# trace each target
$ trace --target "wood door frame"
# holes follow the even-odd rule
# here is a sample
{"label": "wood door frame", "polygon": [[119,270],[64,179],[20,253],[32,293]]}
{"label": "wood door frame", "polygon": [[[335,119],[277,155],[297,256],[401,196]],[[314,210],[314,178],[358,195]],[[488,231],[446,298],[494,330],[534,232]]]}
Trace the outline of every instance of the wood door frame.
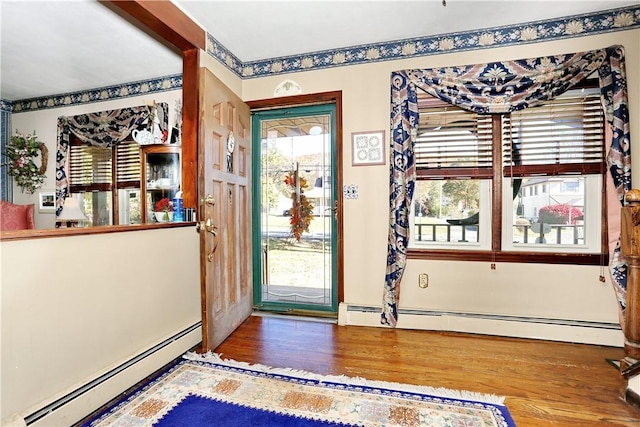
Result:
{"label": "wood door frame", "polygon": [[342,195],[343,181],[342,173],[343,167],[343,134],[342,111],[342,91],[320,92],[319,93],[246,101],[246,103],[252,111],[291,107],[298,107],[310,105],[334,103],[336,110],[336,123],[335,136],[337,157],[335,160],[335,169],[337,173],[335,179],[336,186],[337,216],[336,232],[337,232],[336,250],[338,251],[337,257],[337,284],[337,304],[344,302],[344,256],[343,221],[343,199]]}

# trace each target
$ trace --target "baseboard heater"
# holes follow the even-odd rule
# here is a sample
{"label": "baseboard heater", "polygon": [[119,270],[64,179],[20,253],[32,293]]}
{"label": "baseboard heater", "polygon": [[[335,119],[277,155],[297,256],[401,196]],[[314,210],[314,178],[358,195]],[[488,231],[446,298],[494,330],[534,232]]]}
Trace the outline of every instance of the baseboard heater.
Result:
{"label": "baseboard heater", "polygon": [[[417,310],[413,309],[398,309],[398,315],[411,315],[435,317],[449,316],[476,319],[500,321],[520,322],[579,327],[613,330],[621,330],[620,325],[611,323],[575,320],[532,317],[484,314],[444,311]],[[381,313],[381,307],[350,305],[346,308],[348,312],[370,313]]]}
{"label": "baseboard heater", "polygon": [[157,344],[145,351],[121,364],[80,387],[25,417],[24,420],[27,426],[31,425],[40,419],[103,383],[121,372],[141,361],[172,343],[197,329],[203,324],[200,321]]}

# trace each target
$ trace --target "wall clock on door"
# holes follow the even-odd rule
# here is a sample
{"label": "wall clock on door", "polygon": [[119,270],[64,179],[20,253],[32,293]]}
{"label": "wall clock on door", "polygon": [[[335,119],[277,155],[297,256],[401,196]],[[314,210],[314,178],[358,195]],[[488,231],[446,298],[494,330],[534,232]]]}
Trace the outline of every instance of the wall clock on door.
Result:
{"label": "wall clock on door", "polygon": [[233,133],[231,132],[228,137],[227,142],[227,171],[230,173],[234,172],[233,171],[233,153],[235,146],[235,141]]}

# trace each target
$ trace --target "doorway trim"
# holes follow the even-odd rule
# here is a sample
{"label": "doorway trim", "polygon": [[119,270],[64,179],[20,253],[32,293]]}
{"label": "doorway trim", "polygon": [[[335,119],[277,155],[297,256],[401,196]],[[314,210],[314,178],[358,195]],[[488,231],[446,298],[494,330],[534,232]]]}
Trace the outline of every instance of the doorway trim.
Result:
{"label": "doorway trim", "polygon": [[337,282],[335,285],[337,288],[337,304],[344,302],[344,260],[343,219],[343,199],[342,195],[343,181],[342,173],[343,167],[343,136],[342,113],[342,91],[334,91],[311,94],[300,95],[249,101],[246,102],[252,112],[279,108],[296,107],[331,103],[335,104],[335,148],[336,158],[334,159],[336,174],[335,180],[336,188],[337,214],[336,229],[337,236],[336,247],[337,252],[336,263]]}

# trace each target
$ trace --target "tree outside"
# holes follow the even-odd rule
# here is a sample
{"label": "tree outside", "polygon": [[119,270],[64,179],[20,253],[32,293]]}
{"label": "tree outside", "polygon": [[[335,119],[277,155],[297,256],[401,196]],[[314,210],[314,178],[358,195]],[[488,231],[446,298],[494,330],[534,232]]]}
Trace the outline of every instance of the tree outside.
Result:
{"label": "tree outside", "polygon": [[417,216],[436,218],[456,219],[463,218],[478,212],[480,199],[479,196],[479,180],[466,179],[468,180],[425,180],[417,181],[414,197],[415,201],[415,212]]}
{"label": "tree outside", "polygon": [[261,170],[263,171],[262,186],[262,207],[269,210],[274,209],[277,205],[281,194],[289,195],[289,190],[287,186],[284,182],[284,178],[286,174],[291,168],[291,160],[286,157],[277,150],[266,150],[261,157]]}

